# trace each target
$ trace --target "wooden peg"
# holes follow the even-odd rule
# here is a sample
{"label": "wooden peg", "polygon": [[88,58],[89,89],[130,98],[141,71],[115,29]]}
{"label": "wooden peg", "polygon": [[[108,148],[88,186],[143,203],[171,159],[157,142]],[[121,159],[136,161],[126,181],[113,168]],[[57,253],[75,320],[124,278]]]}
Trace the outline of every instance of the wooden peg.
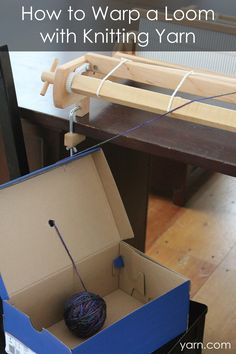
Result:
{"label": "wooden peg", "polygon": [[40,93],[40,95],[45,96],[46,93],[48,89],[49,85],[54,83],[54,74],[58,65],[59,61],[58,59],[54,59],[54,60],[52,64],[49,72],[43,72],[41,78],[44,83],[42,89]]}
{"label": "wooden peg", "polygon": [[80,134],[68,132],[68,133],[65,134],[64,139],[64,145],[69,149],[70,149],[77,146],[79,144],[85,140],[85,136]]}

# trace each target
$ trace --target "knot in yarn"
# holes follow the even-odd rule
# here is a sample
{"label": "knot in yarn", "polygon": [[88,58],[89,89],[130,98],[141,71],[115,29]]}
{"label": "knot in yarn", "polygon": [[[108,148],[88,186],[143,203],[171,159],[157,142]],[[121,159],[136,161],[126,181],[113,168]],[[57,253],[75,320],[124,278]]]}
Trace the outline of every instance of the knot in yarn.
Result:
{"label": "knot in yarn", "polygon": [[87,338],[93,335],[99,331],[103,327],[106,317],[106,304],[104,300],[98,295],[88,292],[84,291],[74,295],[66,301],[64,311],[64,319],[67,326],[74,334],[81,338]]}

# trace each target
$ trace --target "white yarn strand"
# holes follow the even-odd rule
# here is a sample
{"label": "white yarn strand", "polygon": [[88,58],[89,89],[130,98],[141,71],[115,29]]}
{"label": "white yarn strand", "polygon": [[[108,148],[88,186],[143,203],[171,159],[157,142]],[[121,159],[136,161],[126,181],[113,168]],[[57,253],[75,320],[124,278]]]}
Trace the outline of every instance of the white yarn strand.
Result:
{"label": "white yarn strand", "polygon": [[66,84],[66,89],[67,93],[72,94],[72,84],[74,79],[77,74],[81,75],[89,70],[90,64],[88,63],[84,63],[84,64],[77,68],[76,69],[75,71],[71,72],[68,76]]}
{"label": "white yarn strand", "polygon": [[122,58],[120,62],[119,62],[117,66],[116,66],[104,77],[99,85],[99,86],[96,92],[97,97],[99,97],[100,96],[100,92],[105,82],[111,75],[123,65],[127,62],[130,62],[131,60],[123,58]]}
{"label": "white yarn strand", "polygon": [[167,112],[170,112],[171,111],[174,99],[176,96],[176,95],[182,86],[189,76],[193,75],[194,73],[194,71],[190,71],[186,73],[180,82],[171,96],[170,99],[167,109]]}

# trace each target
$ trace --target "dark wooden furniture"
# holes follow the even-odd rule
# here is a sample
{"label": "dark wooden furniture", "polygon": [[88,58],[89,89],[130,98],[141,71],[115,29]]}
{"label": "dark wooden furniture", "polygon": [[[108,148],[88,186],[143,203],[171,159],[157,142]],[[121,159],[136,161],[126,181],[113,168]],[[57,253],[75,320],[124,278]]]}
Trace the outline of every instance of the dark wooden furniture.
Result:
{"label": "dark wooden furniture", "polygon": [[167,197],[172,199],[173,203],[179,206],[184,206],[188,200],[199,187],[208,179],[212,172],[205,169],[178,161],[158,156],[152,156],[151,161],[151,182],[150,188],[152,193],[162,196]]}
{"label": "dark wooden furniture", "polygon": [[[135,233],[135,246],[143,250],[145,243],[146,213],[149,189],[148,182],[150,178],[151,167],[151,160],[154,156],[176,164],[175,173],[181,166],[194,165],[210,171],[216,171],[236,177],[236,143],[235,134],[228,132],[176,120],[169,118],[158,119],[153,123],[135,131],[127,137],[120,137],[110,144],[103,147],[110,164],[125,205]],[[41,72],[49,65],[54,54],[49,53],[45,54],[35,53],[30,55],[14,53],[12,56],[15,81],[23,124],[28,154],[31,168],[37,168],[55,161],[65,156],[66,152],[63,146],[63,135],[68,129],[68,111],[56,109],[53,105],[52,98],[50,94],[43,98],[39,94],[41,86],[40,77]],[[154,114],[127,108],[97,100],[92,100],[90,114],[83,118],[80,118],[75,126],[75,130],[88,137],[85,143],[81,144],[80,149],[113,136],[148,119],[153,118]],[[63,62],[77,56],[76,54],[63,53]],[[176,184],[176,194],[179,189],[178,172],[174,177]]]}
{"label": "dark wooden furniture", "polygon": [[[29,172],[22,128],[15,90],[9,55],[7,46],[2,46],[0,49],[0,183],[3,183],[12,179],[16,178]],[[0,303],[0,352],[4,354],[4,339],[1,316],[2,314],[2,303]]]}
{"label": "dark wooden furniture", "polygon": [[27,173],[28,173],[28,165],[24,141],[18,106],[16,96],[14,84],[10,62],[8,50],[7,46],[2,46],[0,49],[0,167],[0,181],[2,182],[16,178]]}

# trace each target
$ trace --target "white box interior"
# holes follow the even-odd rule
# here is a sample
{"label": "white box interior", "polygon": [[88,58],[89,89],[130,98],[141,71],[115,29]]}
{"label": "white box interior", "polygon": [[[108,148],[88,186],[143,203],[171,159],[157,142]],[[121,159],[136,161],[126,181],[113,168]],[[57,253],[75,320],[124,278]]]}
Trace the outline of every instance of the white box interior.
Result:
{"label": "white box interior", "polygon": [[[184,278],[150,260],[127,244],[123,240],[132,237],[132,230],[119,194],[109,168],[102,152],[98,151],[80,159],[61,164],[55,168],[39,172],[37,176],[0,190],[0,226],[1,234],[0,261],[0,271],[10,298],[10,303],[30,317],[33,326],[39,330],[46,328],[72,349],[82,342],[64,326],[63,315],[64,303],[72,295],[82,289],[67,255],[54,231],[48,224],[48,219],[55,219],[78,266],[87,289],[105,298],[108,307],[105,327],[124,317],[147,302],[164,294],[186,281]],[[113,268],[113,262],[120,254],[124,259],[125,267],[118,270]]]}
{"label": "white box interior", "polygon": [[[121,242],[78,263],[81,274],[88,290],[100,295],[105,299],[107,306],[107,318],[103,328],[107,327],[134,311],[146,303],[164,294],[182,284],[186,279],[175,273],[152,261],[141,254],[125,243]],[[77,292],[82,290],[80,283],[71,266],[62,271],[13,295],[9,301],[10,303],[30,317],[33,325],[38,331],[45,327],[66,345],[72,349],[76,347],[84,341],[78,338],[67,329],[64,323],[63,316],[64,302],[72,295]],[[120,254],[123,257],[125,266],[119,270],[113,267],[113,262]],[[145,284],[145,293],[143,293],[143,288],[138,279],[141,272],[144,276]]]}

